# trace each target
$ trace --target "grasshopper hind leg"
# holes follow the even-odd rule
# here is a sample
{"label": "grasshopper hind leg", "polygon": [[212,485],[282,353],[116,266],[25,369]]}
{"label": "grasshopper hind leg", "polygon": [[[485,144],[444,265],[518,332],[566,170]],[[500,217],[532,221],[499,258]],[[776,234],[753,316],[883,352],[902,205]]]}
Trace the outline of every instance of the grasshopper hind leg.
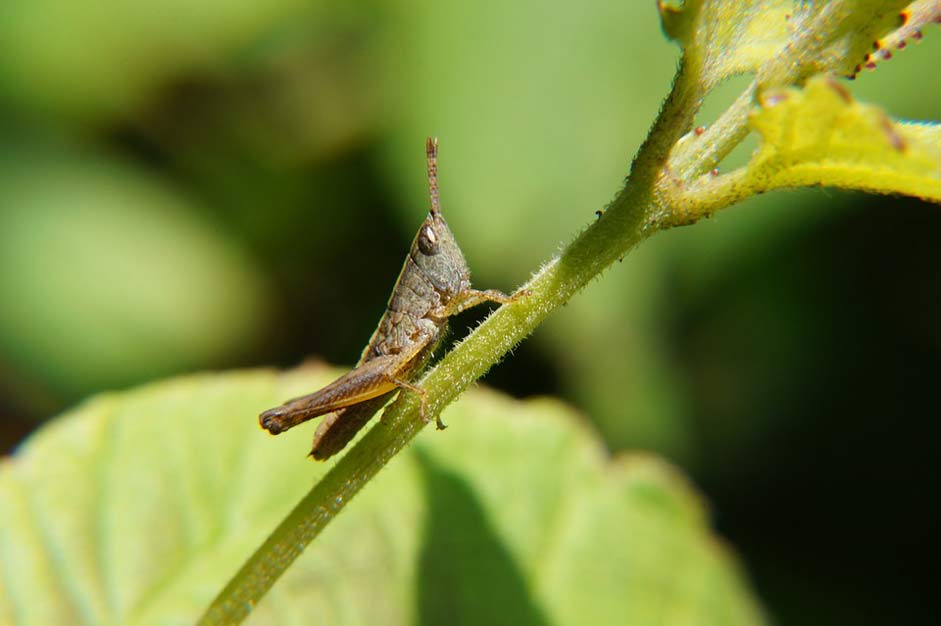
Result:
{"label": "grasshopper hind leg", "polygon": [[277,435],[312,418],[365,402],[395,389],[395,384],[388,379],[387,371],[396,369],[400,365],[401,357],[397,355],[384,355],[369,361],[357,367],[320,390],[311,394],[292,399],[277,407],[265,411],[259,415],[259,424],[271,434]]}
{"label": "grasshopper hind leg", "polygon": [[312,410],[298,407],[290,402],[265,411],[259,415],[259,425],[273,435],[278,435],[308,420],[324,413],[322,411]]}
{"label": "grasshopper hind leg", "polygon": [[325,460],[342,450],[389,400],[396,392],[390,392],[386,394],[360,404],[348,407],[327,415],[319,425],[314,435],[311,450],[309,456],[319,461]]}

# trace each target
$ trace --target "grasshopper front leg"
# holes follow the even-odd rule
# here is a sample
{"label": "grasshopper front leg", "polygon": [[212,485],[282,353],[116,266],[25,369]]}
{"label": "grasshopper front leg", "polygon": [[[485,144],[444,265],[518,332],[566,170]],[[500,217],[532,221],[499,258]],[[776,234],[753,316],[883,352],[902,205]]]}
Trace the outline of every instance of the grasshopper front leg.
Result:
{"label": "grasshopper front leg", "polygon": [[495,302],[501,304],[507,304],[515,302],[520,298],[528,295],[529,291],[520,291],[512,295],[508,295],[498,290],[479,290],[468,288],[458,293],[445,304],[439,307],[433,314],[436,318],[444,319],[460,313],[470,308],[486,302]]}

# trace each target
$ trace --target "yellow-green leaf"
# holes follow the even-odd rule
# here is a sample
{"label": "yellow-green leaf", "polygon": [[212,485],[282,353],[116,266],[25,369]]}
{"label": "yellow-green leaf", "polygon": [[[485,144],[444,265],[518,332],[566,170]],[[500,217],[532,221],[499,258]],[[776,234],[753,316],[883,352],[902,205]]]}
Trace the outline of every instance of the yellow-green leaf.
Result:
{"label": "yellow-green leaf", "polygon": [[819,76],[809,81],[804,89],[770,90],[761,94],[759,106],[751,115],[751,126],[761,134],[764,141],[747,168],[745,185],[762,191],[774,188],[821,185],[883,193],[899,193],[941,202],[941,127],[933,124],[919,124],[894,121],[877,107],[855,101],[841,84],[829,77]]}
{"label": "yellow-green leaf", "polygon": [[811,3],[794,0],[660,0],[659,5],[663,30],[685,49],[687,59],[696,66],[701,80],[708,90],[729,76],[757,71],[763,84],[790,83],[812,73],[826,71],[847,74],[856,73],[854,67],[865,61],[873,41],[899,26],[900,12],[906,5],[905,0],[835,0]]}
{"label": "yellow-green leaf", "polygon": [[[426,623],[511,624],[760,624],[764,618],[726,547],[711,532],[702,503],[676,471],[657,459],[637,454],[610,459],[573,411],[553,400],[518,401],[477,389],[447,411],[448,431],[423,434],[359,495],[253,610],[248,624],[403,624]],[[336,372],[317,366],[285,375],[261,371],[188,377],[95,398],[41,430],[0,467],[0,623],[15,625],[192,624],[235,570],[325,470],[326,466],[306,459],[311,429],[301,428],[276,438],[261,432],[255,419],[259,410],[329,381]]]}
{"label": "yellow-green leaf", "polygon": [[710,88],[728,76],[754,70],[762,63],[779,54],[790,34],[792,17],[800,8],[800,3],[793,0],[761,0],[731,1],[689,0],[682,2],[662,2],[658,4],[664,31],[700,61],[703,79]]}

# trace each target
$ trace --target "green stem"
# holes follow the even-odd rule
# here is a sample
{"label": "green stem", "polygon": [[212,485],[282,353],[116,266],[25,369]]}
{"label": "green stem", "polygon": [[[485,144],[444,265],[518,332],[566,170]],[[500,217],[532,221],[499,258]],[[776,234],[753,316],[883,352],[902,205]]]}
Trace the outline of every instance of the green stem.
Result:
{"label": "green stem", "polygon": [[706,128],[701,136],[693,138],[674,151],[668,164],[674,176],[682,180],[687,180],[716,168],[725,156],[748,136],[748,115],[753,105],[753,99],[758,84],[753,81],[720,116],[714,123]]}
{"label": "green stem", "polygon": [[727,174],[716,176],[708,174],[699,177],[669,197],[669,214],[665,218],[671,226],[687,225],[709,216],[718,210],[764,191],[748,184],[749,173],[747,168],[739,168]]}
{"label": "green stem", "polygon": [[[672,145],[690,124],[692,114],[701,99],[701,90],[681,63],[672,90],[634,164],[630,179],[602,216],[571,243],[560,256],[550,261],[523,288],[528,295],[498,309],[419,382],[426,393],[426,414],[433,417],[533,331],[549,313],[565,303],[600,272],[653,232],[647,223],[658,202],[652,191]],[[199,621],[202,626],[240,623],[292,562],[362,487],[426,425],[419,415],[419,401],[414,394],[405,393],[387,409],[380,421],[344,455],[281,523],[224,588]]]}

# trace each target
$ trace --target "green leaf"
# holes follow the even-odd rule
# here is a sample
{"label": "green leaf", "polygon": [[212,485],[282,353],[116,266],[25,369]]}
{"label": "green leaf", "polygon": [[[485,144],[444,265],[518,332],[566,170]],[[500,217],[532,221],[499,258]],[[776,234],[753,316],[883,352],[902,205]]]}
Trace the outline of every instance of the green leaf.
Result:
{"label": "green leaf", "polygon": [[[610,459],[569,408],[549,399],[519,402],[478,389],[445,414],[452,427],[444,434],[428,433],[377,478],[292,567],[253,612],[249,624],[281,624],[386,624],[458,622],[523,624],[686,623],[727,625],[761,623],[764,619],[726,548],[710,532],[702,504],[676,471],[656,459],[638,454]],[[310,429],[270,438],[255,422],[257,411],[330,380],[335,371],[314,367],[290,373],[252,372],[195,376],[95,398],[36,433],[0,470],[0,622],[14,624],[191,624],[239,565],[326,468],[305,458]]]}
{"label": "green leaf", "polygon": [[941,203],[941,128],[938,124],[894,121],[877,107],[855,101],[843,85],[831,76],[822,75],[808,79],[805,88],[768,89],[758,95],[758,105],[750,113],[749,126],[761,136],[761,143],[747,165],[724,175],[705,175],[672,192],[672,199],[682,210],[673,218],[677,224],[692,222],[734,202],[774,189],[810,186],[824,186],[886,194],[899,193]]}
{"label": "green leaf", "polygon": [[763,141],[756,155],[747,167],[744,186],[751,186],[760,191],[783,187],[823,185],[883,193],[899,193],[941,202],[941,125],[894,122],[880,108],[853,100],[844,87],[831,78],[821,76],[808,81],[805,89],[770,90],[759,96],[760,106],[751,115],[751,126],[761,134]]}

